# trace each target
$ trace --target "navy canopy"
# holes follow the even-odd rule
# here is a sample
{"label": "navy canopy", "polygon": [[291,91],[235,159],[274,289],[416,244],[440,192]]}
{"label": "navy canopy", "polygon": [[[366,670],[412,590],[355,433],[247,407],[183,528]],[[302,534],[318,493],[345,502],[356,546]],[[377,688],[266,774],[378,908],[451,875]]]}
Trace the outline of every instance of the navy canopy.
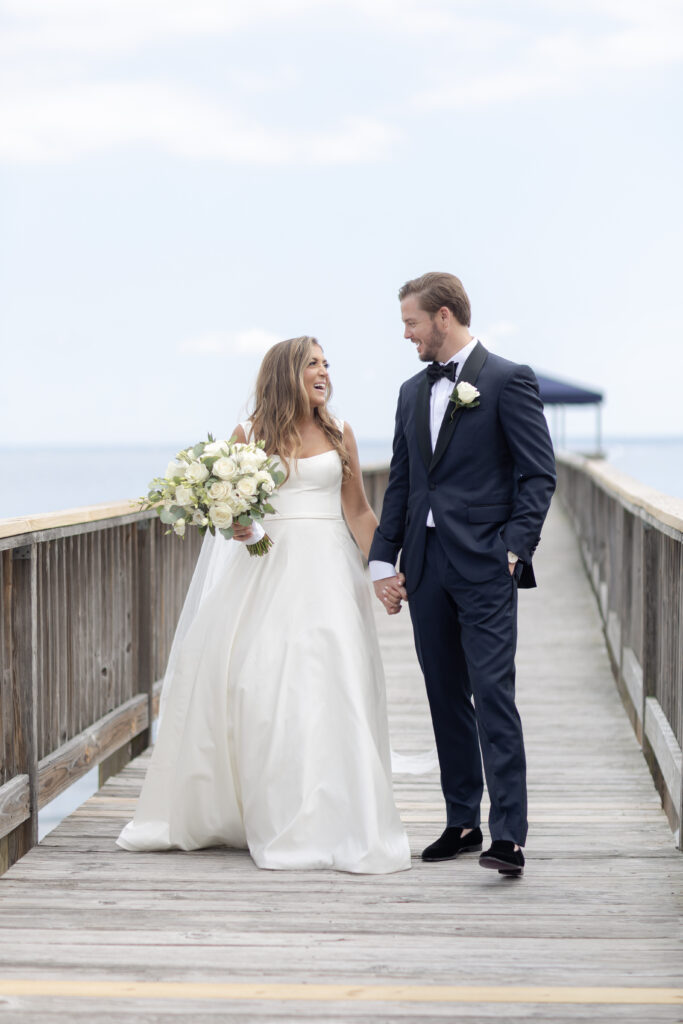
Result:
{"label": "navy canopy", "polygon": [[603,400],[603,394],[563,381],[545,376],[540,374],[536,374],[540,389],[540,397],[545,405],[565,405],[600,404]]}

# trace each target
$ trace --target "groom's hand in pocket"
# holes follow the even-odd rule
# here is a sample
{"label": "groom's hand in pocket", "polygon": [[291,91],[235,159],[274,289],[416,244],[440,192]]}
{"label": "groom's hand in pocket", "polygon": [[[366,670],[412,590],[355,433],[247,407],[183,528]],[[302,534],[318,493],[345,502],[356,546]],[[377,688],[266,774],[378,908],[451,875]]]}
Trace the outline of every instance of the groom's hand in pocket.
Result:
{"label": "groom's hand in pocket", "polygon": [[397,614],[401,609],[401,604],[402,600],[407,600],[407,593],[404,586],[405,580],[405,576],[401,573],[392,577],[388,577],[374,582],[374,587],[376,595],[385,608],[388,614]]}

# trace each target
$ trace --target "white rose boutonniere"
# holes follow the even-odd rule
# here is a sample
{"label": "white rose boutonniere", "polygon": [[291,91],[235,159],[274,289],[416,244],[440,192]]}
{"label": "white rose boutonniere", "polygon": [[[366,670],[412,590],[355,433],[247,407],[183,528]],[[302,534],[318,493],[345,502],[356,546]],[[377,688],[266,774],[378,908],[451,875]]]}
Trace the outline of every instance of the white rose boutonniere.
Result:
{"label": "white rose boutonniere", "polygon": [[453,403],[454,407],[451,412],[450,420],[460,408],[473,409],[480,405],[479,399],[480,393],[476,387],[468,382],[462,381],[457,384],[453,390],[449,398],[449,402]]}

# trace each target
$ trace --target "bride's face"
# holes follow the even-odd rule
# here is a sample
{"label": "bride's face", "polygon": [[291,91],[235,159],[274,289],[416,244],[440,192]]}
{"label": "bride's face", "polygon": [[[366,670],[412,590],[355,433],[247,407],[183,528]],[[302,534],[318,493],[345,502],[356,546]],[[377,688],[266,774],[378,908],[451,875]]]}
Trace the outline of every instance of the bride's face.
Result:
{"label": "bride's face", "polygon": [[310,403],[311,409],[322,406],[326,403],[329,387],[328,363],[325,358],[322,349],[317,345],[313,345],[309,362],[304,370],[303,377],[304,388]]}

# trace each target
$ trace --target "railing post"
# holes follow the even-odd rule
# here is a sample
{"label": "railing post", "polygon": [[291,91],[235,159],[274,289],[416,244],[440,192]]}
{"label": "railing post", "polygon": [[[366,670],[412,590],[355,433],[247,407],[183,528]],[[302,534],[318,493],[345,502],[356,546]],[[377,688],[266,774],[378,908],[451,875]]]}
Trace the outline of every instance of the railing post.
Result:
{"label": "railing post", "polygon": [[659,583],[658,534],[656,529],[644,522],[643,531],[642,611],[642,660],[643,688],[641,714],[641,720],[643,724],[643,743],[645,740],[646,702],[648,697],[656,696],[657,690],[659,620]]}
{"label": "railing post", "polygon": [[136,630],[137,646],[137,664],[136,668],[139,692],[147,693],[148,719],[148,728],[132,741],[131,756],[136,756],[150,745],[152,733],[153,709],[153,686],[155,678],[155,654],[156,630],[152,618],[153,605],[152,598],[156,533],[149,519],[137,524],[138,589],[137,598]]}
{"label": "railing post", "polygon": [[12,553],[11,588],[12,682],[14,697],[14,720],[15,764],[18,771],[28,775],[30,796],[30,818],[12,833],[9,851],[10,864],[16,861],[38,842],[38,738],[37,731],[38,707],[37,650],[37,560],[35,543],[15,548]]}

